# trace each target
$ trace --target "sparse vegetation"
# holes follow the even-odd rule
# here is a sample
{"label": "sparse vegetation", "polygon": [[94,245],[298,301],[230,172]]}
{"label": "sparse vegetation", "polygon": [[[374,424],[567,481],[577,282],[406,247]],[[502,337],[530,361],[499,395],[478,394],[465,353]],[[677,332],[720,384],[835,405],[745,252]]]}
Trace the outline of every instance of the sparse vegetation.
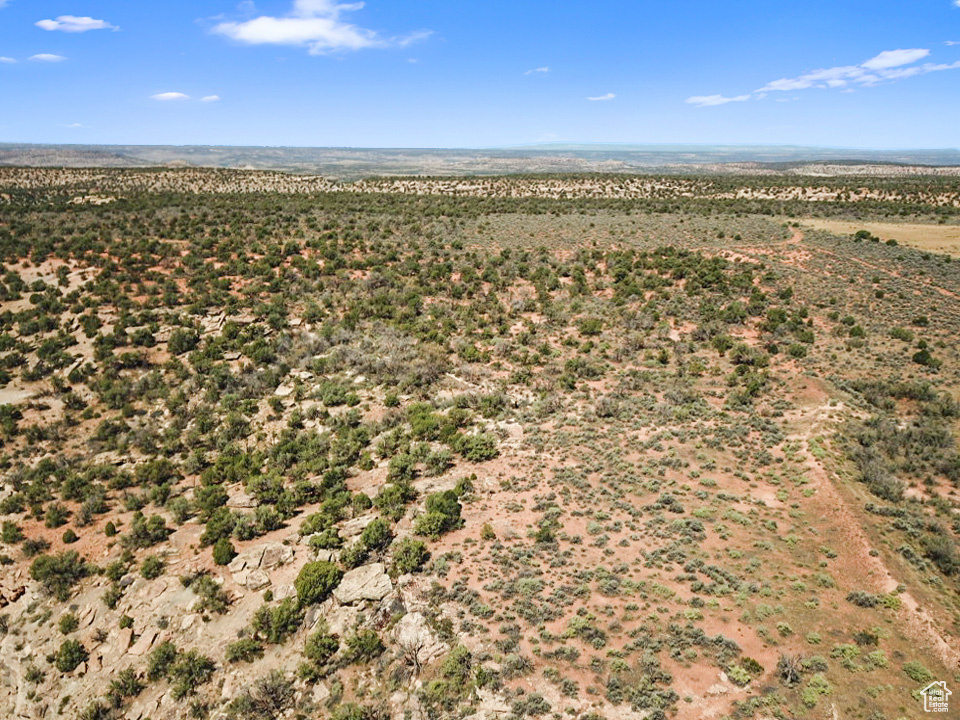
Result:
{"label": "sparse vegetation", "polygon": [[[441,719],[474,713],[480,698],[509,717],[604,717],[628,708],[653,718],[692,718],[707,705],[730,718],[877,714],[877,718],[909,715],[914,685],[948,673],[960,572],[957,419],[960,264],[890,243],[878,230],[834,236],[802,225],[811,213],[843,222],[956,221],[956,182],[943,178],[761,176],[389,178],[339,186],[315,178],[199,169],[102,172],[0,168],[0,372],[14,404],[0,404],[3,463],[0,639],[27,684],[28,704],[57,696],[47,715],[99,718],[123,715],[143,697],[170,692],[182,716],[381,718],[406,710]],[[680,690],[684,673],[707,678],[727,691]],[[88,676],[65,698],[63,688],[82,665]],[[224,698],[221,683],[239,671],[240,683]],[[330,601],[341,582],[356,600]],[[417,687],[401,710],[394,693]],[[87,196],[110,196],[108,204],[73,202]],[[915,622],[917,605],[938,623]]]}

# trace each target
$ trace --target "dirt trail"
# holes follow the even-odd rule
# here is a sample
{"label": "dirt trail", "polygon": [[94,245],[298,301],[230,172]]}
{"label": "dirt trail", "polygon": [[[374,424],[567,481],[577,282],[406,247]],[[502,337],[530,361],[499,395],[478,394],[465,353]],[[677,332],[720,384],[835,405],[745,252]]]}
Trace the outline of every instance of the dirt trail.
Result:
{"label": "dirt trail", "polygon": [[[844,538],[844,549],[848,567],[843,576],[853,577],[866,588],[872,586],[877,592],[892,593],[900,584],[879,555],[871,555],[872,545],[860,521],[836,485],[842,480],[834,473],[830,473],[818,459],[811,454],[808,443],[816,437],[828,437],[836,432],[835,422],[828,417],[844,409],[842,403],[832,407],[826,402],[818,406],[804,408],[793,421],[801,430],[788,436],[789,440],[801,444],[806,467],[817,491],[816,497],[823,516]],[[921,607],[915,598],[908,592],[898,593],[901,603],[899,617],[904,623],[905,631],[917,641],[930,647],[948,668],[960,669],[960,649],[945,638],[932,615]]]}

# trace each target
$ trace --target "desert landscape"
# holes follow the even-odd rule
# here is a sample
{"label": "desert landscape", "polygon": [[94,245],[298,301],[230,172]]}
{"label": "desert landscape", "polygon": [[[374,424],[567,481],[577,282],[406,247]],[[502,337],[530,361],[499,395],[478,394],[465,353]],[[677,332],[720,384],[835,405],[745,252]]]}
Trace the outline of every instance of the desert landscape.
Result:
{"label": "desert landscape", "polygon": [[0,431],[2,459],[0,574],[0,716],[14,718],[326,718],[352,720],[569,718],[579,720],[922,717],[921,689],[935,680],[960,680],[960,453],[960,263],[956,262],[960,190],[950,174],[815,176],[794,173],[337,178],[218,168],[62,168],[0,167]]}

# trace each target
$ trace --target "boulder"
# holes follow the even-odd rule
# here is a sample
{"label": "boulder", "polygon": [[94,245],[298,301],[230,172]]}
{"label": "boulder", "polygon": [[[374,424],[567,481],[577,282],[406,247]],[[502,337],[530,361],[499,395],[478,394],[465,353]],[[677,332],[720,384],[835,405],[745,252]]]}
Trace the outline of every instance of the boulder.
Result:
{"label": "boulder", "polygon": [[240,491],[230,496],[227,501],[226,505],[228,508],[241,509],[250,509],[255,508],[259,505],[259,501],[254,497],[249,495],[242,491]]}
{"label": "boulder", "polygon": [[324,619],[330,633],[343,637],[348,634],[365,619],[365,615],[359,607],[353,606],[344,606],[334,607],[331,601],[331,605],[324,614]]}
{"label": "boulder", "polygon": [[316,561],[334,562],[334,563],[339,561],[340,551],[336,550],[322,549],[317,549],[315,557]]}
{"label": "boulder", "polygon": [[246,578],[246,587],[254,592],[270,585],[271,581],[268,575],[262,569],[256,569],[249,572]]}
{"label": "boulder", "polygon": [[193,627],[197,620],[199,615],[195,613],[190,613],[182,617],[180,624],[180,628],[181,632],[185,631]]}
{"label": "boulder", "polygon": [[133,634],[133,629],[128,627],[120,630],[116,641],[110,644],[108,652],[111,656],[121,656],[127,652],[132,642]]}
{"label": "boulder", "polygon": [[245,550],[237,555],[227,566],[231,573],[236,573],[246,569],[254,569],[260,567],[266,545],[259,545]]}
{"label": "boulder", "polygon": [[360,535],[363,531],[376,517],[373,513],[359,517],[343,522],[340,528],[339,533],[342,538],[351,538]]}
{"label": "boulder", "polygon": [[411,653],[419,665],[426,665],[438,658],[446,652],[447,647],[429,625],[427,619],[422,613],[414,612],[403,616],[397,623],[393,630],[393,637],[403,653]]}
{"label": "boulder", "polygon": [[274,600],[281,601],[288,598],[296,597],[297,593],[295,587],[291,584],[284,584],[276,587],[274,591]]}
{"label": "boulder", "polygon": [[129,649],[129,654],[136,656],[143,656],[149,651],[159,633],[157,629],[153,629],[145,631]]}
{"label": "boulder", "polygon": [[314,703],[319,706],[326,702],[331,696],[331,692],[323,682],[317,682],[314,687],[312,697]]}
{"label": "boulder", "polygon": [[291,562],[294,558],[294,549],[281,543],[269,543],[263,546],[263,550],[262,559],[259,566],[263,569],[268,569]]}
{"label": "boulder", "polygon": [[479,701],[476,707],[478,711],[474,717],[478,720],[491,720],[494,718],[502,718],[511,713],[511,706],[503,696],[490,690],[483,688],[477,689],[477,696]]}
{"label": "boulder", "polygon": [[374,563],[350,570],[346,573],[338,586],[333,592],[334,597],[342,604],[347,605],[363,600],[381,600],[392,591],[392,583],[382,563]]}

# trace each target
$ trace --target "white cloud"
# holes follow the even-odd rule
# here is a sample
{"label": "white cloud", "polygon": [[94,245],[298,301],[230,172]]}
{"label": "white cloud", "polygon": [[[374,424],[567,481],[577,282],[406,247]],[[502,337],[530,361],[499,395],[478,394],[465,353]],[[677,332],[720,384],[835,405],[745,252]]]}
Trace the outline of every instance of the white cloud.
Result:
{"label": "white cloud", "polygon": [[538,74],[546,74],[550,72],[550,68],[546,66],[529,70],[524,73],[525,75]]}
{"label": "white cloud", "polygon": [[85,126],[80,123],[71,123],[73,124],[67,124],[63,127],[75,129],[84,128]]}
{"label": "white cloud", "polygon": [[100,20],[85,16],[81,17],[69,15],[64,15],[56,18],[56,20],[47,19],[36,22],[35,25],[40,28],[49,31],[60,31],[70,33],[81,33],[93,30],[101,30],[108,29],[116,31],[120,29],[105,20]]}
{"label": "white cloud", "polygon": [[960,0],[954,0],[954,4],[956,7],[960,7]]}
{"label": "white cloud", "polygon": [[213,32],[243,43],[254,45],[266,44],[306,46],[310,55],[319,55],[331,52],[395,46],[404,47],[424,39],[430,35],[430,31],[419,31],[402,37],[384,38],[375,31],[348,23],[341,18],[342,14],[359,10],[366,5],[362,2],[343,4],[330,0],[294,0],[290,13],[283,17],[261,16],[242,22],[222,22],[213,27]]}
{"label": "white cloud", "polygon": [[222,99],[217,95],[210,95],[201,98],[201,102],[206,103],[211,103],[218,102]]}
{"label": "white cloud", "polygon": [[929,63],[918,65],[913,64],[930,55],[930,51],[926,49],[901,49],[884,52],[858,65],[841,66],[813,71],[795,78],[785,78],[772,82],[755,92],[790,91],[812,88],[844,88],[851,84],[869,86],[888,81],[893,81],[944,70],[953,69],[960,66]]}
{"label": "white cloud", "polygon": [[183,93],[177,92],[163,92],[151,96],[151,99],[159,101],[171,101],[188,100],[189,96]]}
{"label": "white cloud", "polygon": [[928,56],[931,52],[927,49],[897,49],[899,50],[885,51],[873,58],[863,63],[862,67],[871,70],[879,70],[897,67],[914,63]]}
{"label": "white cloud", "polygon": [[686,104],[692,104],[698,107],[709,107],[722,105],[735,102],[743,102],[751,99],[752,95],[744,95],[733,97],[727,97],[718,94],[707,96],[695,96],[685,99]]}
{"label": "white cloud", "polygon": [[68,58],[54,54],[43,53],[34,55],[29,58],[30,61],[41,62],[56,63],[64,61]]}
{"label": "white cloud", "polygon": [[589,97],[586,99],[593,102],[602,101],[607,101],[617,98],[616,94],[612,93],[608,93],[601,96],[593,97]]}
{"label": "white cloud", "polygon": [[929,49],[898,49],[883,52],[857,65],[839,66],[811,71],[794,78],[783,78],[771,82],[749,94],[728,98],[721,95],[697,96],[689,98],[685,102],[701,107],[721,105],[731,102],[739,102],[751,99],[762,99],[770,92],[790,92],[814,88],[840,89],[845,92],[854,87],[868,87],[887,82],[892,82],[926,74],[960,68],[960,61],[948,64],[932,63],[915,64],[930,55]]}
{"label": "white cloud", "polygon": [[13,58],[0,56],[0,63],[5,64],[13,64],[17,63],[17,60]]}
{"label": "white cloud", "polygon": [[955,46],[960,45],[960,41],[946,41],[944,44],[948,46]]}

